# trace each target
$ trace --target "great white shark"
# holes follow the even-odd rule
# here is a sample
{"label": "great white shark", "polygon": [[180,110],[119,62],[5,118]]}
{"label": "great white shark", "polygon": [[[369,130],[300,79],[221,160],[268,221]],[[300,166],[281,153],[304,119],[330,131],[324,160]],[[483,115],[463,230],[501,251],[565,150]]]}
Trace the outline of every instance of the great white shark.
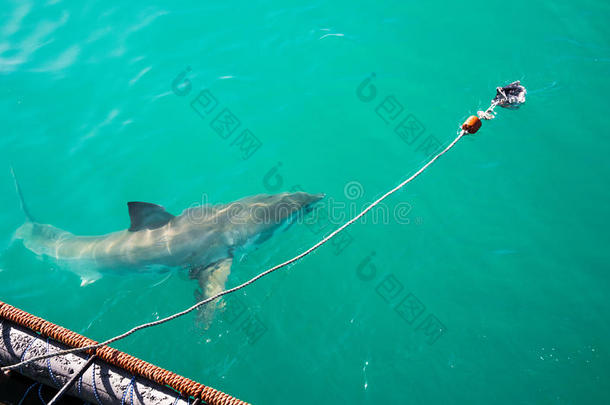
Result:
{"label": "great white shark", "polygon": [[[227,204],[203,205],[187,208],[179,215],[172,215],[159,205],[145,202],[127,202],[130,221],[130,228],[104,235],[92,236],[76,235],[49,224],[41,223],[33,219],[26,205],[18,182],[11,167],[16,189],[27,221],[15,231],[15,238],[22,241],[26,248],[40,256],[49,258],[77,273],[82,278],[81,286],[98,280],[104,270],[123,269],[144,270],[158,268],[188,267],[191,278],[198,280],[199,286],[198,299],[210,297],[225,289],[235,252],[262,243],[296,217],[311,209],[314,203],[323,198],[324,194],[311,194],[304,192],[286,192],[272,195],[262,194],[244,198]],[[205,322],[209,324],[213,311],[213,306],[208,306],[202,314]]]}

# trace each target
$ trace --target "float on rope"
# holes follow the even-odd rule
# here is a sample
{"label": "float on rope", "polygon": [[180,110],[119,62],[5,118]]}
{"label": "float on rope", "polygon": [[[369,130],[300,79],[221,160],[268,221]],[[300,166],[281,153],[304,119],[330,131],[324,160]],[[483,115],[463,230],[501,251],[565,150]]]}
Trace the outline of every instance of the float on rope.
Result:
{"label": "float on rope", "polygon": [[525,102],[526,90],[520,83],[520,81],[515,81],[506,86],[496,88],[496,95],[492,101],[490,107],[484,111],[478,111],[476,116],[473,115],[467,118],[467,120],[461,125],[462,134],[474,134],[481,128],[482,124],[481,119],[488,120],[495,118],[495,113],[494,108],[497,106],[510,109],[518,109],[520,105]]}
{"label": "float on rope", "polygon": [[[35,356],[26,360],[22,359],[18,362],[0,367],[0,371],[7,371],[19,368],[27,364],[53,357],[88,351],[100,355],[104,353],[112,353],[117,350],[107,346],[125,338],[140,330],[163,324],[185,315],[204,305],[209,303],[225,295],[231,294],[248,286],[259,279],[303,258],[323,245],[347,228],[388,197],[401,189],[416,178],[438,159],[452,148],[464,135],[476,133],[481,126],[481,119],[489,120],[495,118],[494,108],[498,106],[511,109],[516,109],[525,102],[526,89],[517,81],[503,87],[497,87],[497,94],[486,111],[478,111],[477,116],[470,116],[462,126],[456,138],[412,175],[371,203],[366,208],[309,248],[292,258],[274,266],[260,273],[248,280],[232,288],[225,290],[205,299],[186,309],[161,319],[141,324],[119,335],[100,343],[89,340],[83,346]],[[228,402],[216,402],[220,404],[241,404],[242,402],[218,391],[205,387],[216,395],[224,395],[228,397]],[[194,397],[200,397],[202,389],[198,389]],[[22,318],[20,325],[26,326]],[[0,301],[0,311],[3,305]]]}

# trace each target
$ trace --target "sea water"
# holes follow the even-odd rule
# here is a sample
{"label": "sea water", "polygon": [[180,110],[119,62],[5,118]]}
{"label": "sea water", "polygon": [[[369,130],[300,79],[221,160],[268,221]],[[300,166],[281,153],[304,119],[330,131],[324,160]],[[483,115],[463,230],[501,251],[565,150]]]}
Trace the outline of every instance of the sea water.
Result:
{"label": "sea water", "polygon": [[489,105],[497,87],[519,79],[528,89],[527,102],[517,111],[498,109],[498,118],[485,123],[477,135],[466,138],[414,182],[386,201],[384,207],[299,263],[271,275],[229,297],[210,329],[200,327],[194,314],[136,334],[113,345],[123,351],[256,404],[364,403],[535,404],[609,403],[610,397],[609,258],[610,139],[607,131],[610,84],[610,6],[607,1],[377,2],[373,1],[157,2],[3,1],[0,13],[0,244],[0,300],[100,341],[138,325],[192,306],[196,285],[184,271],[111,273],[82,288],[78,276],[53,261],[37,257],[11,238],[24,219],[8,168],[13,165],[34,218],[77,234],[103,234],[129,227],[127,201],[145,201],[162,205],[174,215],[195,204],[229,202],[248,195],[295,190],[324,193],[333,213],[314,213],[315,221],[295,224],[255,249],[236,256],[227,285],[233,286],[304,250],[428,161],[436,149],[451,142],[461,121]]}

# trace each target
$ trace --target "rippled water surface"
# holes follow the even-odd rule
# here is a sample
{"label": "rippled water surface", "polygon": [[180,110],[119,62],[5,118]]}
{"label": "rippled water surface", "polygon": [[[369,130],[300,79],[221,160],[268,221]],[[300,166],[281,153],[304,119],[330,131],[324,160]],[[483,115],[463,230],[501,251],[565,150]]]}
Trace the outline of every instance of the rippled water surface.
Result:
{"label": "rippled water surface", "polygon": [[[297,189],[325,193],[344,216],[368,203],[424,164],[435,148],[452,140],[460,121],[488,104],[498,86],[519,79],[528,89],[528,102],[518,111],[503,110],[474,137],[466,138],[415,182],[387,201],[386,213],[349,228],[347,236],[293,266],[264,279],[233,296],[210,329],[202,330],[191,315],[116,343],[117,348],[256,404],[365,403],[496,403],[561,404],[610,402],[609,252],[608,209],[610,172],[607,110],[610,87],[610,6],[607,1],[419,2],[177,2],[3,1],[0,11],[0,299],[100,341],[135,326],[193,305],[195,285],[183,271],[110,273],[82,288],[78,276],[52,261],[39,258],[11,237],[24,220],[8,168],[13,164],[32,214],[39,220],[78,234],[103,234],[129,227],[126,201],[147,201],[163,205],[174,214],[198,202],[227,202],[249,195]],[[228,283],[231,287],[310,246],[340,223],[321,216],[314,226],[299,223],[236,259]],[[234,132],[218,134],[214,120],[220,113],[231,114]]]}

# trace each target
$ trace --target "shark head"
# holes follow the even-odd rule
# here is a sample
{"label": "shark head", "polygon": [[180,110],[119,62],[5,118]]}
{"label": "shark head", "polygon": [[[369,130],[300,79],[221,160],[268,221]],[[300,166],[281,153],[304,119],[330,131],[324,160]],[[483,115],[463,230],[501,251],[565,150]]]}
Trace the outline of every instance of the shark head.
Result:
{"label": "shark head", "polygon": [[[262,194],[240,199],[227,204],[207,204],[189,208],[180,215],[169,220],[168,227],[164,228],[166,233],[171,233],[173,253],[180,249],[190,252],[189,262],[200,263],[212,263],[232,255],[234,251],[257,246],[271,237],[277,231],[285,228],[314,208],[314,204],[323,198],[325,194],[312,194],[303,192],[271,194]],[[152,216],[154,227],[163,217],[156,208],[142,203],[138,203],[138,210],[145,211],[147,218]],[[132,215],[132,228],[137,227],[137,215]],[[153,211],[156,215],[150,215],[149,211]]]}
{"label": "shark head", "polygon": [[[241,199],[228,204],[206,205],[189,209],[181,218],[195,215],[201,219],[197,221],[190,221],[188,236],[189,241],[195,241],[195,252],[199,253],[190,259],[195,265],[189,272],[189,276],[198,280],[200,288],[197,294],[198,300],[211,297],[226,289],[226,285],[235,253],[241,255],[246,251],[256,247],[268,239],[277,231],[292,223],[303,214],[313,209],[314,204],[323,198],[324,194],[311,194],[303,192],[285,193],[270,195],[257,195]],[[213,319],[214,306],[206,306],[200,313],[199,319],[206,329]]]}
{"label": "shark head", "polygon": [[300,218],[313,209],[314,204],[323,198],[325,194],[312,194],[304,192],[284,193],[269,195],[263,194],[245,198],[234,202],[229,207],[230,213],[230,221],[233,226],[236,244],[244,245],[253,242],[258,244],[268,239],[278,230],[283,228],[288,224],[293,223],[295,219]]}

